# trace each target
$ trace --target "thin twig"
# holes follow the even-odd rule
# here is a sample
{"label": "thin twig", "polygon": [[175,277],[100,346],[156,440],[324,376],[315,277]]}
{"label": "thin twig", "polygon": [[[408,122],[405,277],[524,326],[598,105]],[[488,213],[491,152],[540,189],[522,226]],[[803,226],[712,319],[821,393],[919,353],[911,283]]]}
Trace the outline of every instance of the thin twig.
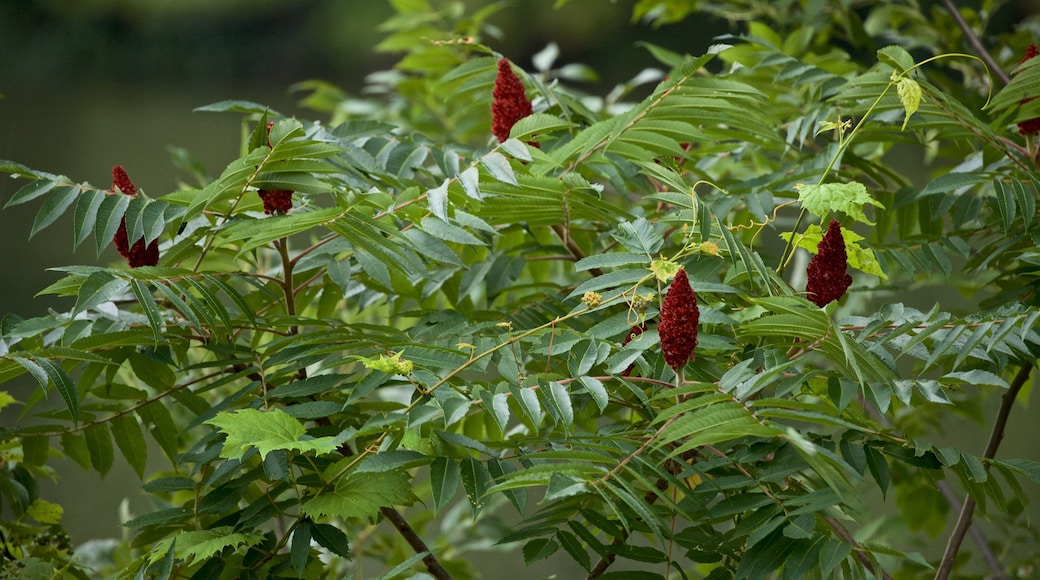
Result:
{"label": "thin twig", "polygon": [[942,3],[965,35],[966,39],[976,53],[990,69],[1006,86],[1010,81],[1010,77],[996,62],[984,46],[979,38],[964,19],[957,8],[951,0],[942,0]]}
{"label": "thin twig", "polygon": [[[987,459],[993,459],[1004,437],[1006,425],[1012,408],[1019,392],[1029,378],[1033,366],[1030,362],[1021,368],[1002,398],[1000,407],[992,428],[989,440],[983,457]],[[968,495],[965,499],[955,526],[949,540],[935,576],[935,580],[944,580],[948,578],[952,570],[955,559],[965,536],[972,522],[975,501]],[[987,462],[986,468],[990,467]]]}
{"label": "thin twig", "polygon": [[401,535],[417,553],[426,553],[422,560],[430,574],[438,580],[452,580],[452,576],[447,572],[416,532],[399,512],[393,507],[386,506],[379,509],[385,518],[392,523]]}
{"label": "thin twig", "polygon": [[[1005,580],[1007,577],[996,556],[989,544],[985,534],[978,528],[974,527],[969,530],[973,540],[982,557],[986,562],[995,580]],[[937,481],[937,487],[946,501],[952,509],[958,509],[962,502],[950,484],[945,480]],[[894,429],[894,425],[889,419],[859,397],[857,397],[865,410],[885,429]]]}
{"label": "thin twig", "polygon": [[[831,528],[848,544],[852,547],[855,555],[862,565],[872,574],[877,575],[877,572],[873,563],[865,551],[839,521],[831,517],[824,517],[824,519]],[[882,580],[892,580],[891,574],[882,569],[880,572]]]}
{"label": "thin twig", "polygon": [[[979,549],[981,556],[986,563],[994,580],[1008,580],[1009,577],[993,551],[989,546],[985,534],[977,526],[971,526],[968,531],[973,541]],[[945,480],[941,480],[937,482],[937,486],[943,496],[949,505],[955,508],[960,505],[962,501],[949,483]]]}

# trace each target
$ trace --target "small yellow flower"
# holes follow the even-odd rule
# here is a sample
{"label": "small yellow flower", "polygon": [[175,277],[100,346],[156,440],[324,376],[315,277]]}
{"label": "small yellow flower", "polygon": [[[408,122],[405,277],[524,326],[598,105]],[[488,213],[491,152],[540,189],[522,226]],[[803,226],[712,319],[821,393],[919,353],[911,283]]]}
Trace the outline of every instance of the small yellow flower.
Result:
{"label": "small yellow flower", "polygon": [[718,245],[714,242],[702,242],[699,248],[701,253],[713,256],[718,256],[720,249]]}
{"label": "small yellow flower", "polygon": [[590,308],[594,308],[600,305],[602,301],[602,295],[593,291],[585,292],[582,298],[582,302],[586,304]]}

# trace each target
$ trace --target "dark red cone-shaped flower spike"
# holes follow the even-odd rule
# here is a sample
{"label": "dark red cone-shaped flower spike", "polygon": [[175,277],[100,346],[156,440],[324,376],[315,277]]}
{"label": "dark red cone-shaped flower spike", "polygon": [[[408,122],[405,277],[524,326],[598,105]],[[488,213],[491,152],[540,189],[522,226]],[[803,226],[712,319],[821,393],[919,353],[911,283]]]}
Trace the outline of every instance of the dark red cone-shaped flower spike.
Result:
{"label": "dark red cone-shaped flower spike", "polygon": [[[1040,118],[1034,118],[1019,122],[1018,126],[1020,134],[1025,135],[1031,135],[1040,133]],[[1020,65],[1033,58],[1040,55],[1037,45],[1034,44],[1027,47],[1024,57],[1019,63]],[[1021,101],[1022,104],[1032,101],[1035,97],[1031,97]]]}
{"label": "dark red cone-shaped flower spike", "polygon": [[847,272],[847,255],[845,243],[841,233],[840,223],[836,220],[832,220],[829,225],[818,246],[818,252],[811,260],[807,270],[807,283],[806,290],[808,299],[821,308],[833,301],[840,299],[852,284],[852,278]]}
{"label": "dark red cone-shaped flower spike", "polygon": [[146,246],[143,238],[141,238],[131,247],[126,257],[131,268],[136,268],[142,266],[157,266],[159,259],[158,240],[154,240]]}
{"label": "dark red cone-shaped flower spike", "polygon": [[[112,177],[113,181],[112,188],[108,193],[113,194],[121,192],[126,195],[133,196],[139,192],[130,179],[123,166],[113,166],[112,173]],[[119,254],[125,258],[128,258],[130,249],[126,227],[125,219],[123,219],[120,224],[114,237],[113,242]]]}
{"label": "dark red cone-shaped flower spike", "polygon": [[493,90],[492,115],[492,132],[500,142],[506,141],[514,124],[521,119],[533,113],[532,105],[526,96],[524,86],[512,69],[510,63],[507,59],[503,58],[498,61],[498,72]]}
{"label": "dark red cone-shaped flower spike", "polygon": [[699,320],[699,311],[695,294],[689,283],[685,269],[679,269],[666,295],[660,314],[658,329],[662,350],[666,363],[677,372],[681,367],[694,358],[693,353],[696,346]]}
{"label": "dark red cone-shaped flower spike", "polygon": [[293,207],[291,190],[259,190],[258,194],[263,203],[265,214],[271,214],[277,212],[286,213]]}
{"label": "dark red cone-shaped flower spike", "polygon": [[[265,214],[281,213],[284,214],[291,210],[293,206],[292,197],[293,191],[289,190],[276,190],[260,189],[258,194],[263,204]],[[269,121],[266,127],[268,138],[268,146],[271,147],[270,138],[270,132],[275,123],[274,121]]]}
{"label": "dark red cone-shaped flower spike", "polygon": [[[141,266],[156,266],[159,258],[158,241],[154,240],[146,245],[143,238],[136,241],[131,248],[129,243],[126,223],[123,217],[113,239],[113,242],[121,256],[127,259],[130,266],[134,268]],[[129,177],[123,166],[116,165],[112,170],[112,189],[107,193],[114,194],[121,192],[126,195],[133,196],[138,195],[138,190]]]}

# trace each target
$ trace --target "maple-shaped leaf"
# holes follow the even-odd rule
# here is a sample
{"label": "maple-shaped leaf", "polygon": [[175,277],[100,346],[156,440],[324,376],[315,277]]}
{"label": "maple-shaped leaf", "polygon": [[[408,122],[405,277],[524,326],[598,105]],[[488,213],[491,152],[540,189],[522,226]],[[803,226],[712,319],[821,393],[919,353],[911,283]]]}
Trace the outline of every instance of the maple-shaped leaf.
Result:
{"label": "maple-shaped leaf", "polygon": [[401,471],[387,472],[356,472],[338,481],[334,490],[322,493],[312,498],[303,505],[302,512],[312,518],[329,517],[349,518],[354,517],[375,517],[382,507],[413,503],[416,498],[412,491],[412,483],[408,474]]}
{"label": "maple-shaped leaf", "polygon": [[332,452],[345,440],[344,436],[313,438],[305,438],[306,430],[298,420],[282,410],[275,408],[265,412],[255,409],[241,409],[234,412],[223,412],[205,422],[216,427],[228,435],[219,456],[228,459],[239,459],[251,447],[256,447],[263,457],[270,451],[280,449],[297,451],[303,453],[313,451],[319,454]]}
{"label": "maple-shaped leaf", "polygon": [[[846,228],[841,228],[842,237],[845,243],[848,266],[858,270],[887,280],[887,275],[883,272],[873,251],[858,244],[864,237]],[[815,254],[823,236],[823,231],[819,225],[813,224],[808,227],[804,233],[796,237],[796,246],[803,248]],[[790,241],[791,232],[784,232],[779,236],[786,241]]]}
{"label": "maple-shaped leaf", "polygon": [[191,557],[198,561],[208,558],[230,546],[238,547],[242,545],[249,547],[260,543],[264,537],[263,532],[255,531],[247,533],[237,532],[230,526],[222,526],[211,530],[188,531],[180,532],[157,543],[153,548],[149,556],[150,563],[154,563],[165,556],[169,549],[171,543],[176,539],[174,550],[175,558],[181,560]]}
{"label": "maple-shaped leaf", "polygon": [[841,184],[833,183],[814,185],[804,185],[799,188],[799,200],[805,209],[814,215],[821,218],[830,212],[840,211],[860,222],[875,225],[866,216],[863,211],[863,206],[869,204],[880,207],[884,207],[881,203],[871,197],[863,184],[855,182]]}

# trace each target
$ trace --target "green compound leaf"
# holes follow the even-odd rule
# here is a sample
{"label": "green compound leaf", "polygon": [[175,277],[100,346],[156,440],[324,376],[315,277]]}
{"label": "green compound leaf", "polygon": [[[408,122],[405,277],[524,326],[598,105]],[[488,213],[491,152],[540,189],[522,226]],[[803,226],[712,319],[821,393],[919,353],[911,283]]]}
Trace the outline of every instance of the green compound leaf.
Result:
{"label": "green compound leaf", "polygon": [[814,215],[821,218],[830,212],[840,211],[860,222],[871,225],[875,224],[868,220],[862,209],[864,205],[869,204],[884,208],[882,204],[870,196],[865,186],[857,181],[843,184],[832,183],[813,185],[804,185],[799,188],[799,200],[805,209]]}
{"label": "green compound leaf", "polygon": [[338,481],[335,490],[317,495],[305,503],[302,508],[303,513],[313,518],[328,517],[375,517],[382,507],[403,504],[411,504],[415,499],[410,478],[406,472],[365,472],[355,473]]}
{"label": "green compound leaf", "polygon": [[893,72],[891,79],[896,83],[897,94],[905,111],[904,121],[901,130],[905,130],[911,116],[918,110],[922,97],[922,91],[918,82],[912,79],[906,77],[902,77]]}
{"label": "green compound leaf", "polygon": [[256,447],[263,457],[272,450],[281,449],[303,452],[313,451],[319,454],[333,452],[342,441],[343,437],[324,437],[301,440],[306,430],[298,420],[280,409],[272,409],[266,412],[254,409],[242,409],[232,413],[221,413],[205,422],[215,426],[228,435],[219,456],[229,459],[237,459],[242,457],[249,447]]}
{"label": "green compound leaf", "polygon": [[[841,228],[842,236],[845,242],[849,266],[860,271],[886,279],[887,275],[882,270],[873,250],[861,246],[857,243],[865,238],[845,227]],[[796,246],[803,248],[815,254],[823,235],[821,227],[816,224],[808,226],[807,230],[797,238]],[[785,240],[790,240],[791,232],[783,232],[779,236]]]}

